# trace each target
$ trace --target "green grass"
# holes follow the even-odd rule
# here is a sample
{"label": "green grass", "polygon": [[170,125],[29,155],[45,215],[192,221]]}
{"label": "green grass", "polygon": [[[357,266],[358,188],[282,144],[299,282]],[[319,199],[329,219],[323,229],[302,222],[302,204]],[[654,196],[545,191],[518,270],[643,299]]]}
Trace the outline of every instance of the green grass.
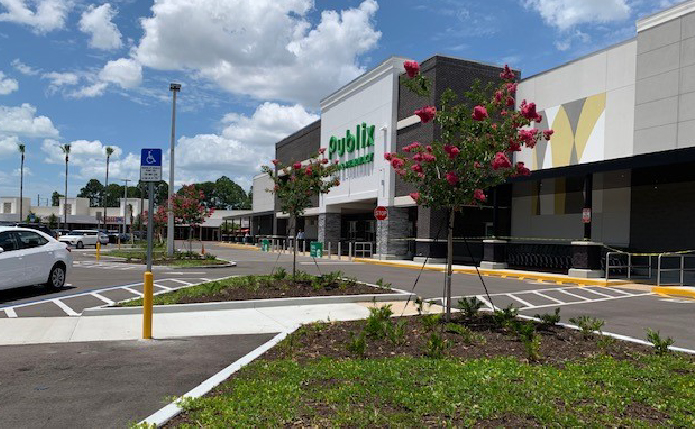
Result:
{"label": "green grass", "polygon": [[[387,426],[414,427],[434,425],[470,425],[491,419],[519,416],[532,419],[543,425],[578,426],[653,426],[658,425],[693,427],[695,422],[692,406],[695,402],[695,380],[693,363],[674,356],[637,356],[635,361],[618,361],[604,356],[569,363],[563,368],[546,365],[531,365],[509,358],[460,361],[451,359],[405,358],[370,360],[337,360],[321,359],[302,364],[289,360],[254,362],[216,390],[222,394],[184,401],[188,423],[183,427],[276,427],[299,420],[304,425],[357,427],[362,426]],[[664,415],[669,422],[651,421],[647,416]],[[634,413],[636,404],[647,408],[648,413]]]}

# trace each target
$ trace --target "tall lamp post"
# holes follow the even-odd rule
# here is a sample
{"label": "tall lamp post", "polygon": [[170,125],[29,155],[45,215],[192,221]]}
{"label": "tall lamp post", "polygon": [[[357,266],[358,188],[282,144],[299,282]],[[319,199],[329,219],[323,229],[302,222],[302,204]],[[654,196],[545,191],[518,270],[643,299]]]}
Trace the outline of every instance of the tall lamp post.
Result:
{"label": "tall lamp post", "polygon": [[174,186],[174,169],[175,165],[174,161],[175,157],[175,125],[176,103],[176,95],[181,89],[181,84],[171,83],[169,89],[173,93],[172,106],[171,137],[170,146],[170,160],[169,173],[168,196],[167,231],[167,253],[168,257],[173,257],[174,253],[174,224],[173,203],[172,198]]}
{"label": "tall lamp post", "polygon": [[128,232],[127,228],[128,222],[128,217],[129,213],[128,206],[128,182],[132,180],[130,179],[120,179],[120,180],[125,182],[125,200],[124,207],[123,228],[123,234],[127,234]]}

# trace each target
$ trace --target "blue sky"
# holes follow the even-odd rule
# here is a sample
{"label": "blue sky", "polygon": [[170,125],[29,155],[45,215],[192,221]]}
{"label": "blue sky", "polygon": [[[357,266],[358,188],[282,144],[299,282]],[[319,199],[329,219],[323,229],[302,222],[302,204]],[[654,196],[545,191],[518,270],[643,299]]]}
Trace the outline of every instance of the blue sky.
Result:
{"label": "blue sky", "polygon": [[62,193],[63,167],[58,144],[72,142],[74,153],[70,164],[69,195],[73,195],[92,177],[104,180],[105,165],[104,146],[115,147],[110,177],[137,179],[139,147],[169,147],[171,104],[168,82],[175,81],[184,85],[177,104],[177,185],[216,178],[225,174],[247,188],[259,166],[271,158],[275,141],[317,119],[319,100],[392,54],[422,60],[436,53],[520,67],[526,77],[634,36],[636,19],[677,2],[668,0],[156,0],[113,0],[107,3],[82,0],[0,0],[0,195],[17,195],[19,158],[15,145],[20,141],[26,143],[25,196],[48,197],[55,189]]}

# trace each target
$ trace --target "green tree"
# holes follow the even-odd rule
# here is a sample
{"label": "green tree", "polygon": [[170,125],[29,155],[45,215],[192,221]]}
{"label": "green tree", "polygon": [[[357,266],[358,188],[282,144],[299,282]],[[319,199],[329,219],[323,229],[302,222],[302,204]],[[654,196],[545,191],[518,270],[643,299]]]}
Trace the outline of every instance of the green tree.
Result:
{"label": "green tree", "polygon": [[[319,154],[311,157],[307,165],[303,166],[301,162],[295,162],[290,166],[284,168],[278,159],[272,160],[274,167],[263,166],[261,170],[274,180],[274,188],[266,191],[273,193],[279,198],[282,211],[290,215],[290,226],[293,234],[296,227],[296,219],[303,214],[305,209],[311,206],[311,200],[313,196],[328,193],[333,186],[339,185],[339,179],[333,175],[339,170],[337,164],[332,164],[325,156],[325,149],[320,149]],[[292,274],[294,279],[296,272],[296,255],[297,247],[296,242],[293,248],[293,270]]]}
{"label": "green tree", "polygon": [[60,205],[60,198],[64,197],[56,191],[54,191],[51,198],[52,202],[52,206],[56,207]]}
{"label": "green tree", "polygon": [[47,217],[48,227],[51,229],[57,229],[58,227],[58,223],[59,219],[57,215],[53,214],[52,214]]}
{"label": "green tree", "polygon": [[124,186],[117,184],[109,184],[105,189],[106,207],[120,207],[120,198],[124,198]]}
{"label": "green tree", "polygon": [[[551,129],[541,133],[536,129],[527,129],[532,123],[541,123],[541,115],[536,112],[536,104],[523,101],[519,111],[514,111],[516,90],[515,75],[507,65],[500,76],[502,84],[489,83],[485,87],[477,81],[462,103],[457,102],[455,93],[448,88],[439,99],[439,108],[427,105],[414,113],[425,123],[435,120],[441,131],[439,140],[423,144],[415,142],[404,148],[402,154],[386,153],[385,158],[390,161],[397,174],[418,189],[411,196],[417,204],[437,209],[446,209],[449,213],[448,225],[446,285],[446,319],[450,321],[453,242],[453,232],[456,213],[463,205],[478,205],[486,201],[485,190],[503,183],[508,177],[531,174],[521,161],[513,166],[511,159],[514,151],[520,151],[522,146],[533,148],[541,138],[550,139]],[[430,97],[431,83],[421,74],[418,62],[406,61],[404,65],[407,73],[405,84],[413,93]]]}
{"label": "green tree", "polygon": [[98,179],[91,179],[85,186],[81,188],[80,193],[76,196],[90,199],[90,207],[98,207],[102,205],[102,199],[104,191],[104,187]]}
{"label": "green tree", "polygon": [[181,187],[181,192],[172,195],[174,220],[177,224],[189,226],[189,247],[192,252],[192,237],[193,229],[203,223],[206,217],[210,217],[215,209],[207,209],[202,202],[205,198],[204,194],[193,186],[190,185]]}

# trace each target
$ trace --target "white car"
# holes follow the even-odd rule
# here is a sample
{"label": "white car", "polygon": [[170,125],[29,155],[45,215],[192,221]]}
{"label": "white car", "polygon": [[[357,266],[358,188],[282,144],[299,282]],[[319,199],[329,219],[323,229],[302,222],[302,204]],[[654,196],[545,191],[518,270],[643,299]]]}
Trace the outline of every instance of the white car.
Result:
{"label": "white car", "polygon": [[0,227],[0,289],[7,289],[41,284],[53,290],[64,287],[67,275],[72,266],[72,257],[66,244],[57,241],[50,236],[39,231],[24,228],[8,227]]}
{"label": "white car", "polygon": [[58,239],[59,242],[65,243],[78,249],[82,249],[87,245],[96,247],[97,242],[100,242],[102,233],[98,231],[94,230],[76,230],[68,233],[69,234],[61,235]]}

